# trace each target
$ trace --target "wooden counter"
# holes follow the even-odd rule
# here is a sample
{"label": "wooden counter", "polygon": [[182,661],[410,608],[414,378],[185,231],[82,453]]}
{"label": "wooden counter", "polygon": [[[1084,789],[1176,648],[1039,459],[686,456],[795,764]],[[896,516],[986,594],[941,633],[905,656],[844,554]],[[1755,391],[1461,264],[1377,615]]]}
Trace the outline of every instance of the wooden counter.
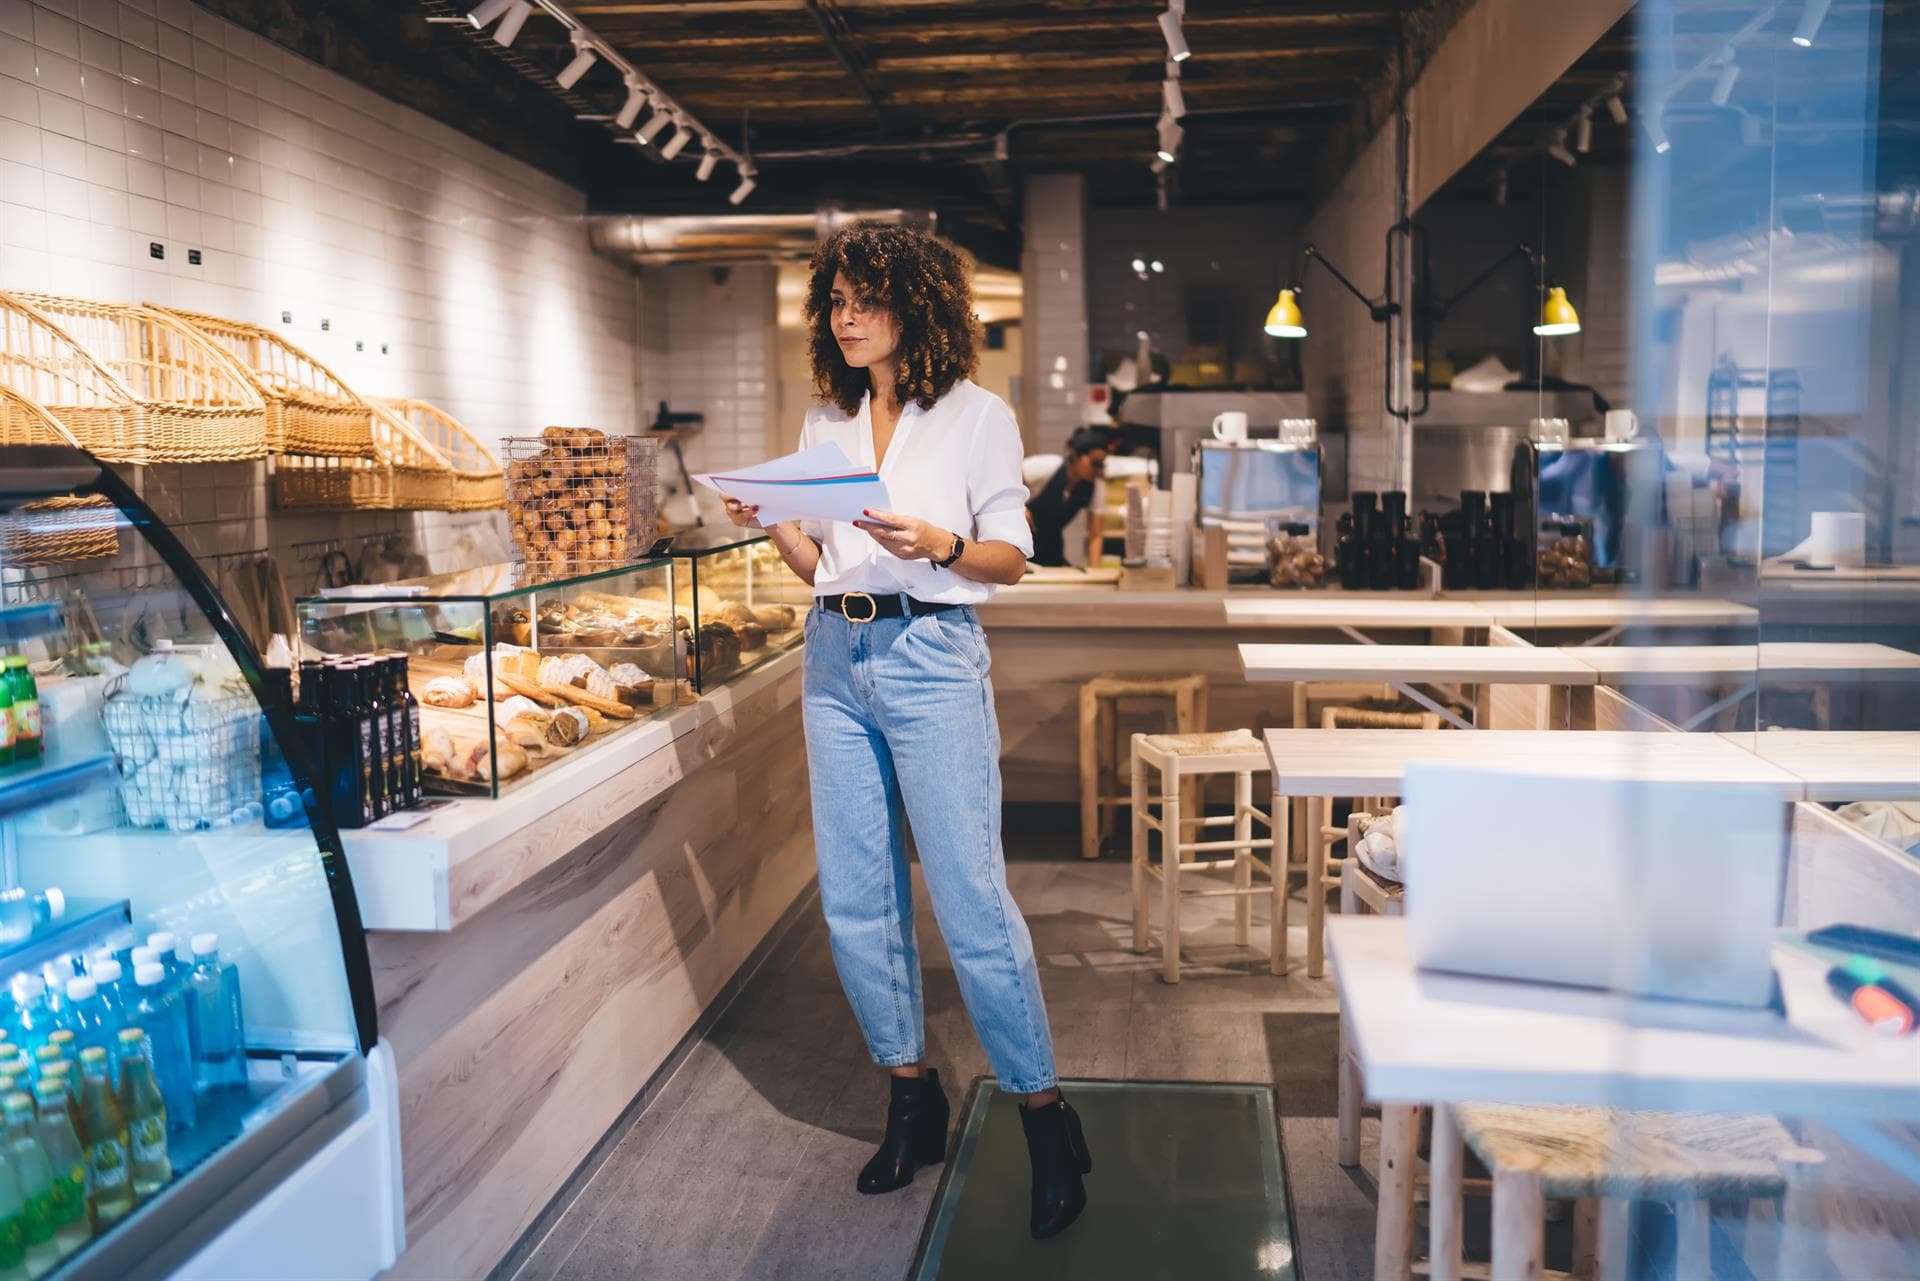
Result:
{"label": "wooden counter", "polygon": [[387,1275],[394,1278],[483,1277],[507,1253],[802,892],[814,874],[806,760],[799,710],[800,654],[795,650],[663,721],[652,739],[608,746],[495,801],[463,801],[409,834],[354,833],[347,844],[357,884],[363,882],[380,1027],[399,1061],[408,1251]]}

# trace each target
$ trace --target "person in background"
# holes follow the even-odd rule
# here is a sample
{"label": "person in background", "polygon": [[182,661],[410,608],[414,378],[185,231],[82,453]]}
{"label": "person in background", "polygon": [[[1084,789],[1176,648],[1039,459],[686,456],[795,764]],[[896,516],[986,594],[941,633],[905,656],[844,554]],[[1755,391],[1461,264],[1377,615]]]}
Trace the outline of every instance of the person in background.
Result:
{"label": "person in background", "polygon": [[1113,433],[1098,427],[1082,427],[1069,438],[1067,454],[1044,483],[1031,496],[1025,508],[1034,538],[1033,563],[1042,566],[1066,566],[1064,532],[1068,524],[1093,501],[1102,467],[1113,446]]}

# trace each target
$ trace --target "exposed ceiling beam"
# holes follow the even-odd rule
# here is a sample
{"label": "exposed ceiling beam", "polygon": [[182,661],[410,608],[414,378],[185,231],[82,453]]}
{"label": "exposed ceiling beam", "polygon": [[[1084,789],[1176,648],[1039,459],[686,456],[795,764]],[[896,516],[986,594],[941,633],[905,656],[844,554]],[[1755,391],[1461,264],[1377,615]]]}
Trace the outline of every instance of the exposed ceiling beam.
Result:
{"label": "exposed ceiling beam", "polygon": [[804,0],[806,10],[813,18],[836,61],[849,78],[855,83],[873,116],[878,135],[884,137],[887,129],[886,115],[873,83],[869,62],[859,51],[843,16],[839,14],[834,0]]}

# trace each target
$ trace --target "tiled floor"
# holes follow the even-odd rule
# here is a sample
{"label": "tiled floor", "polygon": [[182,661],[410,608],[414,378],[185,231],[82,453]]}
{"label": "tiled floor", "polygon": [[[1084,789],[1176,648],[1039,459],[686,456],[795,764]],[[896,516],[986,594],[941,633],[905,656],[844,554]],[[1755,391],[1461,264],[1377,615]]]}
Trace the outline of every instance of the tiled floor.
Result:
{"label": "tiled floor", "polygon": [[[881,1133],[885,1080],[870,1064],[833,972],[823,923],[814,907],[793,931],[609,1156],[517,1274],[518,1281],[612,1281],[616,1278],[899,1281],[909,1267],[939,1174],[927,1170],[903,1193],[866,1198],[853,1191],[854,1175]],[[1252,948],[1233,947],[1226,899],[1194,899],[1188,904],[1188,963],[1177,987],[1160,981],[1158,959],[1129,950],[1128,868],[1118,861],[1018,859],[1008,877],[1035,937],[1063,1077],[1272,1082],[1277,1090],[1304,1281],[1346,1281],[1370,1272],[1372,1205],[1364,1186],[1333,1162],[1334,998],[1331,980],[1307,980],[1299,964],[1305,940],[1295,927],[1295,974],[1281,979],[1266,974],[1264,918],[1256,911]],[[921,891],[929,1060],[947,1078],[956,1106],[970,1079],[988,1073]]]}

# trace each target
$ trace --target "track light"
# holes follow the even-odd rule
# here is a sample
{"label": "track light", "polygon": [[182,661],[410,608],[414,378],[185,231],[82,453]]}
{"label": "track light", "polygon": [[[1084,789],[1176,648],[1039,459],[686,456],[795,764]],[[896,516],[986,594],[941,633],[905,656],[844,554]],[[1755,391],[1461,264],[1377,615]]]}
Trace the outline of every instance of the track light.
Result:
{"label": "track light", "polygon": [[1566,135],[1564,130],[1557,132],[1554,139],[1547,149],[1547,154],[1570,168],[1576,164],[1576,158],[1566,145]]}
{"label": "track light", "polygon": [[1148,272],[1147,262],[1142,258],[1136,257],[1131,260],[1131,266],[1134,272],[1144,275]]}
{"label": "track light", "polygon": [[1628,110],[1621,95],[1617,91],[1607,97],[1607,106],[1612,119],[1616,125],[1623,126],[1628,122]]}
{"label": "track light", "polygon": [[532,0],[517,0],[502,19],[494,33],[493,38],[502,48],[511,47],[533,10]]}
{"label": "track light", "polygon": [[621,132],[631,129],[641,110],[648,100],[646,92],[638,78],[630,74],[626,78],[628,96],[620,111],[614,116],[614,123]]}
{"label": "track light", "polygon": [[467,15],[467,19],[474,28],[483,30],[490,25],[519,0],[481,0]]}
{"label": "track light", "polygon": [[1583,155],[1590,153],[1592,140],[1592,109],[1590,104],[1582,108],[1576,119],[1574,150]]}
{"label": "track light", "polygon": [[710,147],[705,152],[696,170],[696,177],[698,181],[705,182],[709,180],[717,167],[720,159],[719,153]]}
{"label": "track light", "polygon": [[676,119],[675,124],[675,133],[661,148],[661,159],[670,161],[676,158],[694,137],[693,131],[684,120]]}
{"label": "track light", "polygon": [[1152,260],[1149,264],[1150,270],[1156,274],[1164,274],[1164,264],[1159,260]]}
{"label": "track light", "polygon": [[635,136],[643,144],[652,144],[656,137],[674,120],[674,112],[663,102],[656,104],[650,117],[636,132]]}
{"label": "track light", "polygon": [[1162,114],[1158,127],[1158,148],[1156,154],[1158,158],[1170,164],[1175,161],[1184,135],[1184,128],[1169,115]]}
{"label": "track light", "polygon": [[1716,107],[1726,107],[1741,72],[1740,66],[1729,57],[1723,64],[1710,94],[1710,102]]}
{"label": "track light", "polygon": [[1654,111],[1643,116],[1643,123],[1656,154],[1663,155],[1671,150],[1672,143],[1666,132],[1660,111]]}
{"label": "track light", "polygon": [[576,29],[571,36],[575,52],[574,58],[556,75],[556,82],[562,90],[571,90],[597,62],[598,54],[588,42],[584,34]]}
{"label": "track light", "polygon": [[749,165],[743,163],[738,167],[741,179],[739,184],[729,197],[729,202],[736,206],[742,204],[756,187],[755,170]]}
{"label": "track light", "polygon": [[1812,47],[1830,6],[1830,0],[1806,0],[1801,19],[1792,37],[1792,42],[1799,47],[1808,48]]}
{"label": "track light", "polygon": [[1150,168],[1151,172],[1157,175],[1163,174],[1172,162],[1157,155],[1151,163]]}
{"label": "track light", "polygon": [[1178,79],[1171,77],[1163,81],[1163,109],[1166,114],[1177,119],[1185,116],[1187,112],[1181,85]]}
{"label": "track light", "polygon": [[1169,0],[1169,7],[1159,15],[1158,21],[1164,36],[1170,58],[1176,62],[1183,62],[1192,55],[1183,33],[1181,17],[1184,11],[1184,0]]}

